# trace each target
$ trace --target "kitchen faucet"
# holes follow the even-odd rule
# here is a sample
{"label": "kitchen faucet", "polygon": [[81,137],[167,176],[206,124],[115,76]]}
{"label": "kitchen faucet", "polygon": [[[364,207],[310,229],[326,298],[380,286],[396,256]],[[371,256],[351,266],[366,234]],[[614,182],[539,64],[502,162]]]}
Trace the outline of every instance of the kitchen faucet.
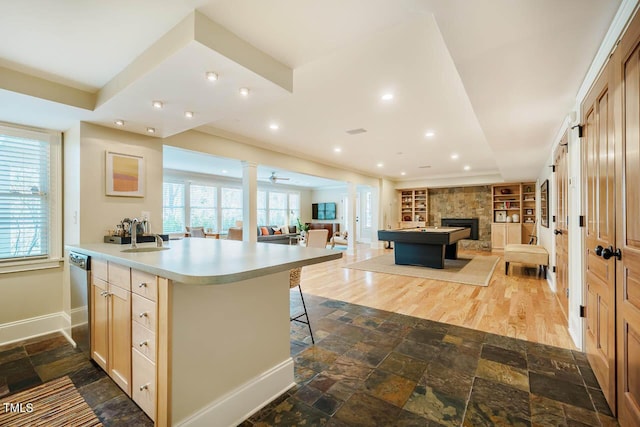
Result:
{"label": "kitchen faucet", "polygon": [[162,237],[158,234],[153,234],[156,243],[156,247],[161,248],[163,247],[163,241]]}
{"label": "kitchen faucet", "polygon": [[130,226],[131,242],[131,248],[137,248],[137,226],[139,222],[140,221],[136,218],[132,218]]}

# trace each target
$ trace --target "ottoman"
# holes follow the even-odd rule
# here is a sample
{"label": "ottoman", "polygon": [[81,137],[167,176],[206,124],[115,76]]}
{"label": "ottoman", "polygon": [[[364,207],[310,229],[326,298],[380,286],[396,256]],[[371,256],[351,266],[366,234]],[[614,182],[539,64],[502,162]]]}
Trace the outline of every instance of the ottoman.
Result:
{"label": "ottoman", "polygon": [[542,270],[544,279],[547,279],[547,269],[549,256],[547,251],[544,247],[536,245],[520,244],[509,244],[504,248],[505,274],[508,275],[509,271],[509,266],[511,262],[537,265]]}

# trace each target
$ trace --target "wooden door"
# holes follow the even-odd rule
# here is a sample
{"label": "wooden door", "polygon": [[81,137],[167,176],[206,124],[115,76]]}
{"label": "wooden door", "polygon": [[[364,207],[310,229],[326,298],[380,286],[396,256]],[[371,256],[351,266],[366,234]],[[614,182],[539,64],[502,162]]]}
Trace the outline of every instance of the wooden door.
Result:
{"label": "wooden door", "polygon": [[109,301],[110,306],[109,310],[110,314],[109,325],[109,365],[108,373],[117,384],[131,397],[131,293],[127,290],[121,288],[110,284]]}
{"label": "wooden door", "polygon": [[568,319],[568,217],[568,182],[567,159],[568,135],[565,133],[555,154],[555,199],[556,199],[554,216],[555,216],[554,232],[555,236],[555,250],[556,258],[555,262],[556,270],[556,282],[557,296],[565,315]]}
{"label": "wooden door", "polygon": [[614,211],[615,203],[614,186],[615,182],[614,159],[613,91],[610,79],[612,75],[611,64],[608,64],[582,104],[582,115],[585,128],[583,137],[583,187],[585,192],[583,201],[586,224],[584,229],[585,253],[585,289],[584,296],[586,308],[585,350],[592,368],[611,409],[615,414],[616,402],[615,353],[615,258],[606,259],[602,257],[603,249],[615,244],[615,224]]}
{"label": "wooden door", "polygon": [[108,287],[107,283],[95,277],[92,277],[91,294],[91,358],[107,372],[108,348],[108,300],[107,295]]}
{"label": "wooden door", "polygon": [[[617,178],[617,248],[612,248],[614,253],[616,249],[620,250],[620,258],[617,262],[617,328],[618,336],[617,356],[618,414],[620,426],[640,426],[640,48],[638,44],[640,40],[640,17],[634,21],[619,48],[623,59],[622,69],[623,73],[623,119],[622,140],[616,153],[618,159],[616,172]],[[612,259],[617,260],[615,254]]]}

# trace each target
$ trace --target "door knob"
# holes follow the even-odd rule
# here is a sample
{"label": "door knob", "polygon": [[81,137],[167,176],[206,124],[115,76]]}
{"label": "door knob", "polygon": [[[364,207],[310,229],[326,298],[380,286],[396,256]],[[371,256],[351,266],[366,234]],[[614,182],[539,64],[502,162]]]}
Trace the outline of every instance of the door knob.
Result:
{"label": "door knob", "polygon": [[554,232],[555,235],[561,235],[562,233],[562,231],[558,229],[555,229]]}
{"label": "door knob", "polygon": [[610,259],[613,256],[614,252],[612,246],[605,248],[602,250],[602,254],[601,256],[606,260]]}
{"label": "door knob", "polygon": [[598,245],[595,249],[594,251],[597,256],[602,256],[603,250],[604,248],[600,245]]}
{"label": "door knob", "polygon": [[602,257],[607,260],[614,256],[619,260],[620,260],[622,256],[621,251],[619,248],[615,250],[612,246],[608,246],[610,247],[603,249],[602,253]]}

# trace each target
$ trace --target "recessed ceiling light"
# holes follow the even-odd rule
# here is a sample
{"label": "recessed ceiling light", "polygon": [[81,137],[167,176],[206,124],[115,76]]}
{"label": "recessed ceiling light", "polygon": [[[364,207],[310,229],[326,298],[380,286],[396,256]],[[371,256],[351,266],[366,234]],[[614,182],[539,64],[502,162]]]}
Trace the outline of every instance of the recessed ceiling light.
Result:
{"label": "recessed ceiling light", "polygon": [[435,136],[435,132],[431,130],[430,130],[425,133],[425,137],[430,138],[434,136]]}
{"label": "recessed ceiling light", "polygon": [[456,153],[452,153],[451,155],[451,159],[454,159],[455,160],[459,158],[459,155]]}
{"label": "recessed ceiling light", "polygon": [[206,76],[207,80],[211,81],[215,81],[218,80],[218,74],[212,71],[208,71],[210,72],[206,72]]}
{"label": "recessed ceiling light", "polygon": [[119,126],[124,126],[125,123],[124,120],[118,119],[119,120],[115,120],[114,123]]}
{"label": "recessed ceiling light", "polygon": [[279,129],[279,125],[275,123],[273,123],[269,125],[269,128],[273,130],[277,130]]}
{"label": "recessed ceiling light", "polygon": [[472,168],[468,165],[465,165],[463,169],[466,171],[468,171]]}
{"label": "recessed ceiling light", "polygon": [[229,172],[227,170],[223,170],[221,171],[223,174],[227,174]]}
{"label": "recessed ceiling light", "polygon": [[249,93],[249,89],[245,87],[241,87],[239,90],[239,91],[241,95],[247,97]]}
{"label": "recessed ceiling light", "polygon": [[147,132],[152,134],[155,133],[156,129],[155,131],[155,128],[151,127],[147,127]]}
{"label": "recessed ceiling light", "polygon": [[401,175],[404,176],[406,175],[406,172],[401,172]]}
{"label": "recessed ceiling light", "polygon": [[161,109],[163,108],[163,104],[162,101],[153,101],[152,104],[153,108],[157,109]]}
{"label": "recessed ceiling light", "polygon": [[184,115],[186,119],[187,118],[193,118],[194,113],[191,111],[185,111]]}
{"label": "recessed ceiling light", "polygon": [[377,167],[382,168],[383,166],[383,162],[382,164],[381,162],[377,164]]}
{"label": "recessed ceiling light", "polygon": [[385,101],[389,101],[389,100],[393,99],[394,95],[391,93],[387,93],[383,95],[382,95],[381,99]]}
{"label": "recessed ceiling light", "polygon": [[339,153],[343,150],[339,147],[335,147],[334,150],[334,152]]}

